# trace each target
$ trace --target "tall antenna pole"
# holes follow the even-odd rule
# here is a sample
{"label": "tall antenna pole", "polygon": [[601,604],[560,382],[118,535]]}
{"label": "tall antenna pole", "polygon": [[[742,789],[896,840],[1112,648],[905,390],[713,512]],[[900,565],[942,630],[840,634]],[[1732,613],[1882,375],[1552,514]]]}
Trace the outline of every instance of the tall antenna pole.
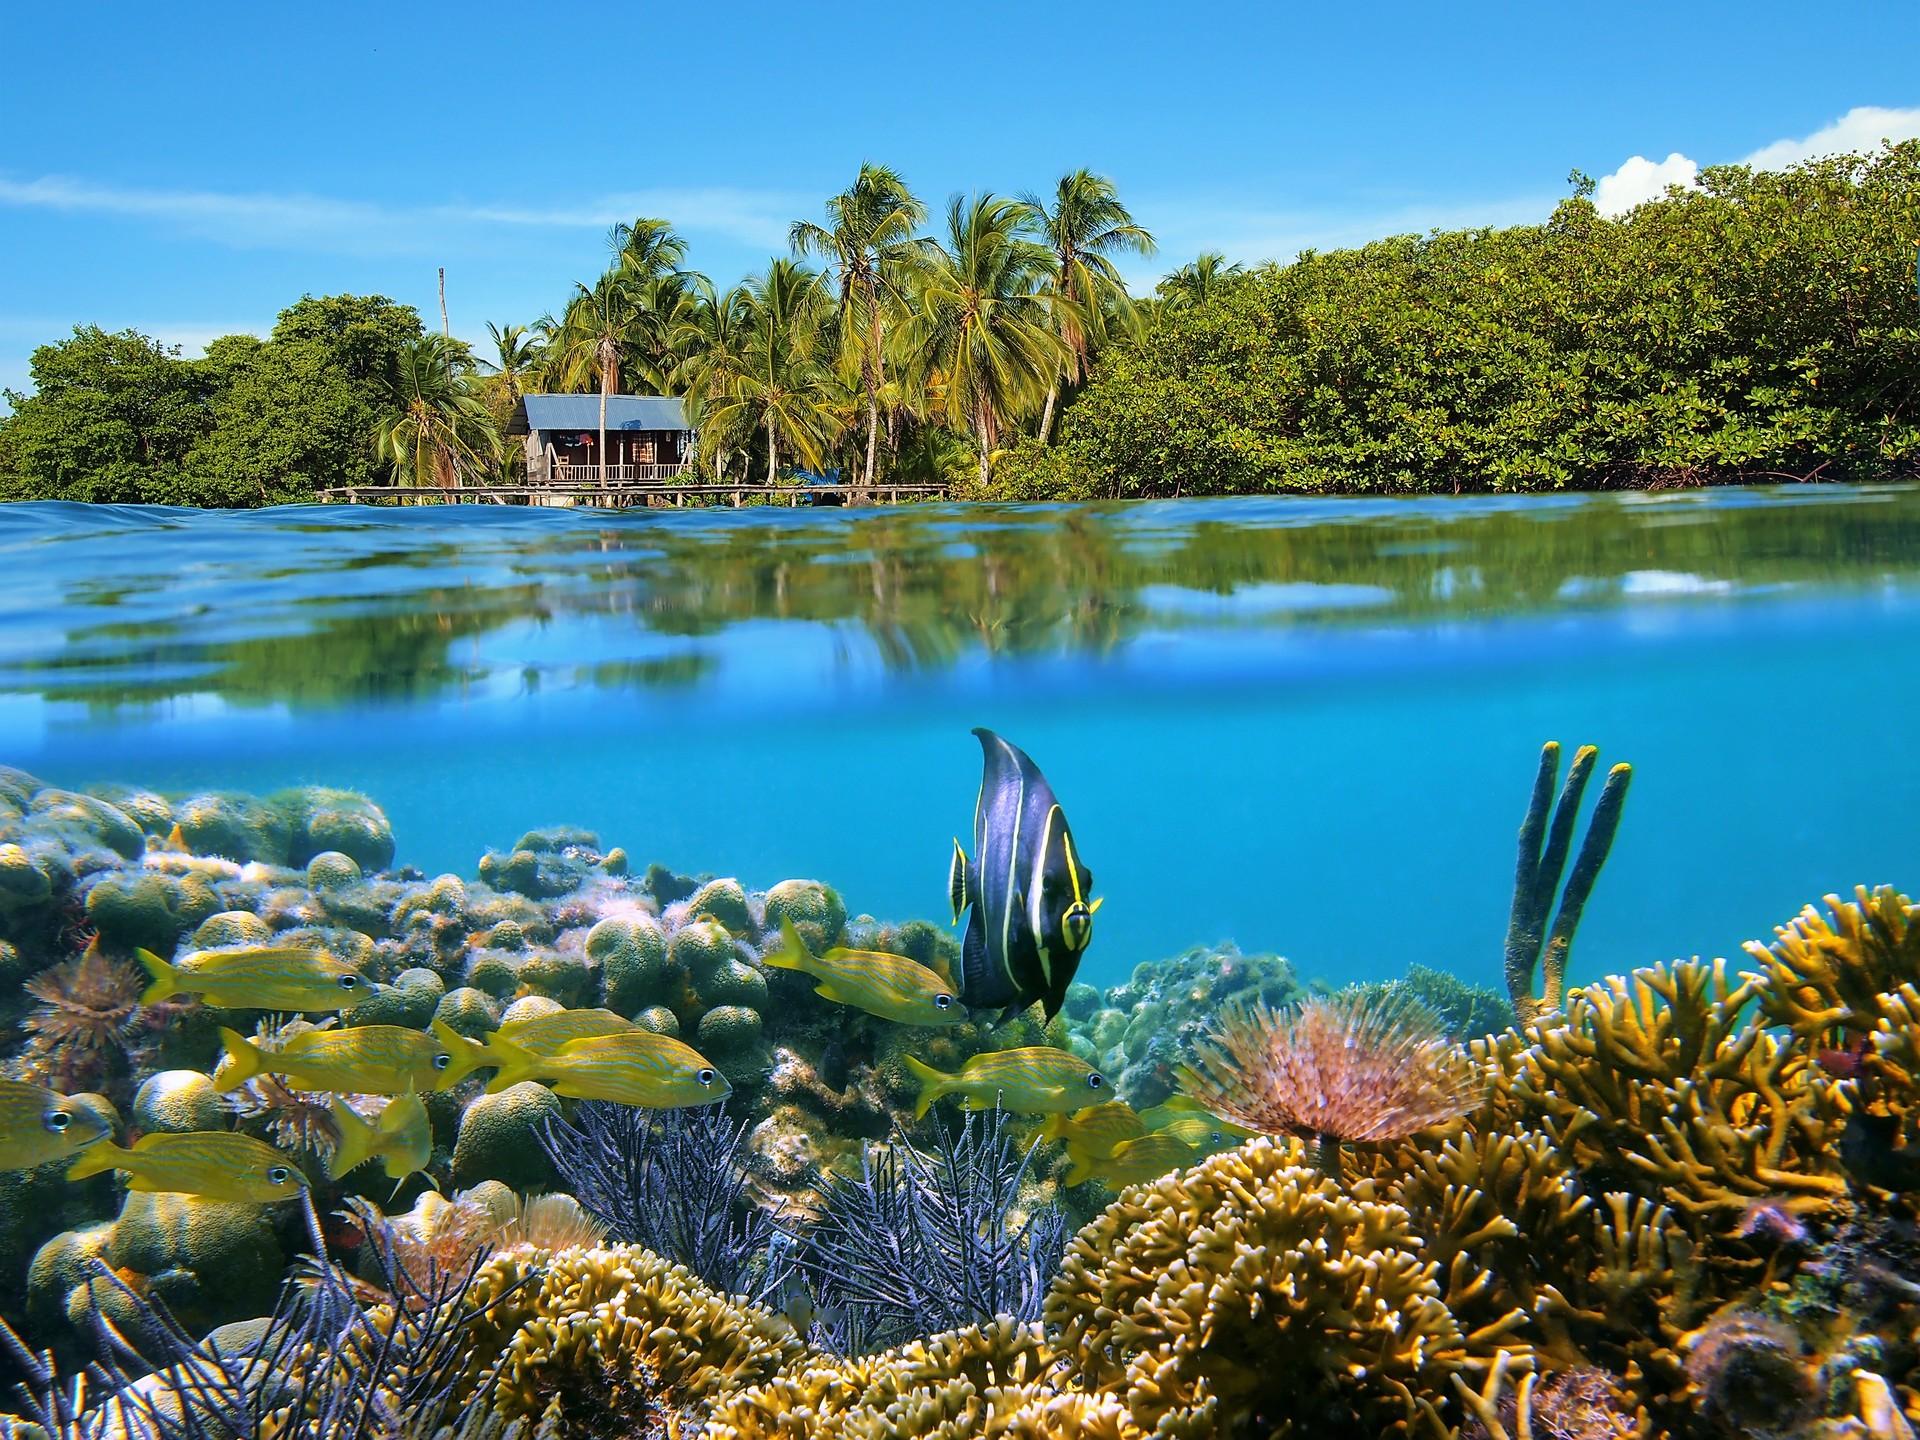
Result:
{"label": "tall antenna pole", "polygon": [[450,336],[447,313],[445,283],[445,266],[438,267],[439,295],[439,302],[443,328],[443,336]]}

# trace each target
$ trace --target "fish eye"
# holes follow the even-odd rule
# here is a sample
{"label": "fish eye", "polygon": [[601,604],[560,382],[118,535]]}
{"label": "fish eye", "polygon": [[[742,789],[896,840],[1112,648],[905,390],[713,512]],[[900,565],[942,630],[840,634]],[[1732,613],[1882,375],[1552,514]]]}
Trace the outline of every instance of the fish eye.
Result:
{"label": "fish eye", "polygon": [[1104,1087],[1105,1083],[1104,1077],[1097,1073],[1091,1073],[1087,1078],[1087,1083],[1090,1089],[1098,1090]]}
{"label": "fish eye", "polygon": [[942,993],[934,995],[933,1003],[938,1010],[944,1011],[950,1009],[954,1002],[954,997],[948,994]]}
{"label": "fish eye", "polygon": [[50,1110],[44,1117],[44,1124],[47,1130],[55,1134],[60,1134],[64,1132],[71,1126],[72,1116],[65,1111],[57,1110]]}
{"label": "fish eye", "polygon": [[358,984],[358,976],[350,974],[339,976],[338,984],[340,988],[347,991],[355,989]]}
{"label": "fish eye", "polygon": [[266,1177],[270,1185],[278,1186],[287,1183],[290,1178],[290,1172],[287,1166],[276,1165],[269,1168],[266,1172]]}
{"label": "fish eye", "polygon": [[702,1087],[710,1087],[716,1079],[716,1072],[712,1069],[703,1067],[696,1072],[695,1079]]}
{"label": "fish eye", "polygon": [[449,1067],[452,1058],[449,1053],[442,1052],[436,1054],[432,1060],[432,1066],[437,1071],[444,1071]]}

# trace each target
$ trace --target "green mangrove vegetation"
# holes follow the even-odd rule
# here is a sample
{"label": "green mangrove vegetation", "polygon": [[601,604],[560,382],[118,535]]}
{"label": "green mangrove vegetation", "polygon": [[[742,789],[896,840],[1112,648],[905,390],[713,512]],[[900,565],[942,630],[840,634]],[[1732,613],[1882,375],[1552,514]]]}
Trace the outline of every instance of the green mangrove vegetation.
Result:
{"label": "green mangrove vegetation", "polygon": [[503,429],[526,392],[655,393],[681,397],[699,437],[693,464],[709,480],[778,483],[795,469],[840,472],[852,487],[937,481],[970,498],[1088,498],[1279,492],[1470,492],[1624,488],[1790,479],[1870,479],[1911,475],[1920,446],[1920,310],[1913,264],[1920,223],[1920,141],[1770,171],[1723,166],[1617,219],[1597,212],[1585,176],[1544,224],[1403,236],[1248,269],[1210,253],[1172,272],[1146,297],[1130,296],[1120,269],[1155,247],[1108,179],[1077,170],[1044,195],[959,194],[935,217],[895,171],[869,164],[757,274],[725,290],[687,267],[687,242],[660,218],[614,227],[607,268],[534,323],[489,325],[491,355],[424,329],[414,309],[377,296],[302,297],[264,338],[227,336],[191,360],[139,333],[84,326],[32,357],[33,393],[12,393],[0,429],[0,497],[248,506],[307,500],[326,485],[512,483],[519,454]]}

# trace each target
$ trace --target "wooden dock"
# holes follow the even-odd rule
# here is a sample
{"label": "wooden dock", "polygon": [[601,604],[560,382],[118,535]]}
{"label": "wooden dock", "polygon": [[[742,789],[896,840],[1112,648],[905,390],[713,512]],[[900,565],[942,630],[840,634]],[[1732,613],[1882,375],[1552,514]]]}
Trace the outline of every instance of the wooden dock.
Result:
{"label": "wooden dock", "polygon": [[844,505],[855,492],[868,504],[898,504],[904,501],[945,500],[949,487],[937,484],[894,484],[881,482],[871,486],[836,484],[779,486],[762,484],[676,483],[510,486],[352,486],[321,489],[322,502],[376,505],[488,504],[591,509],[676,508],[695,505],[742,507],[746,505]]}

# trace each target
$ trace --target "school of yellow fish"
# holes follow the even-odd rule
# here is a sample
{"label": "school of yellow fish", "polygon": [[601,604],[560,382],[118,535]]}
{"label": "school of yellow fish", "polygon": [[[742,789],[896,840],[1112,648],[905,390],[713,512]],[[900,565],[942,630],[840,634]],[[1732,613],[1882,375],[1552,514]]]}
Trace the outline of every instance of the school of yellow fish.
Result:
{"label": "school of yellow fish", "polygon": [[[488,1094],[531,1079],[563,1096],[658,1109],[712,1104],[732,1093],[725,1077],[692,1046],[603,1009],[577,1009],[511,1020],[478,1041],[437,1021],[426,1031],[385,1024],[302,1030],[267,1048],[228,1028],[219,1031],[225,1053],[213,1079],[224,1094],[263,1074],[335,1097],[330,1111],[339,1138],[328,1171],[329,1180],[376,1160],[396,1182],[427,1166],[433,1144],[423,1094],[453,1087],[480,1069],[493,1068]],[[1064,1144],[1071,1164],[1065,1184],[1098,1179],[1115,1186],[1150,1179],[1248,1136],[1182,1096],[1140,1114],[1116,1097],[1107,1078],[1065,1049],[1038,1046],[978,1054],[950,1075],[909,1057],[919,1088],[916,1119],[944,1096],[958,1096],[964,1108],[1046,1116],[1041,1136]],[[134,1191],[179,1191],[215,1199],[264,1203],[294,1198],[310,1183],[294,1157],[246,1134],[222,1131],[147,1134],[124,1146],[114,1142],[109,1120],[81,1099],[22,1082],[0,1080],[0,1170],[21,1170],[68,1158],[70,1180],[118,1170]],[[380,988],[348,964],[309,946],[266,944],[198,951],[171,962],[144,950],[136,954],[150,977],[146,1004],[187,995],[219,1009],[317,1014],[355,1006]],[[816,956],[789,922],[765,965],[807,974],[820,998],[899,1024],[930,1027],[960,1024],[969,1018],[948,978],[906,956],[836,947]],[[344,1096],[388,1096],[376,1115],[362,1115]]]}

